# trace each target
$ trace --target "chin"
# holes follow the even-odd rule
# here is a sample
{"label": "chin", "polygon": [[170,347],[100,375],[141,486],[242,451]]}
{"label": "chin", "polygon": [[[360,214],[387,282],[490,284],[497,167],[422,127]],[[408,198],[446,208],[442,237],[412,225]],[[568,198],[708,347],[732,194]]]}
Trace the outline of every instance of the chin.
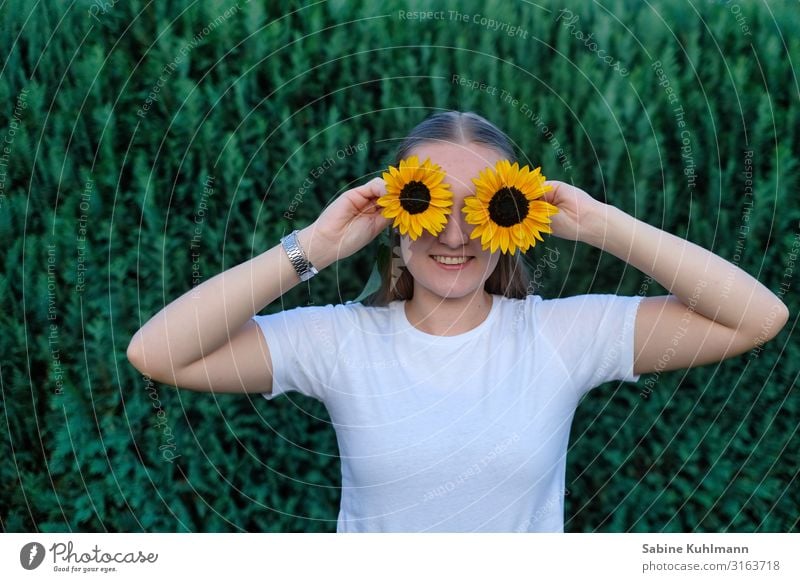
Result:
{"label": "chin", "polygon": [[484,289],[484,282],[467,281],[466,278],[462,281],[452,282],[434,281],[436,282],[426,281],[428,282],[418,281],[423,286],[432,293],[444,299],[459,299],[471,296]]}

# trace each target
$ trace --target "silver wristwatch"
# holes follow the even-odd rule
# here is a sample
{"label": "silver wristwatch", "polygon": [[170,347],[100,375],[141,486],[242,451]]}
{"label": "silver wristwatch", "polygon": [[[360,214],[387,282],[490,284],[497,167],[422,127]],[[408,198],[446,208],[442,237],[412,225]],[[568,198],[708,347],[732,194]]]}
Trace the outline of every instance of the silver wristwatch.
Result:
{"label": "silver wristwatch", "polygon": [[311,264],[299,244],[297,238],[298,229],[279,239],[288,257],[299,277],[301,281],[306,281],[318,274],[318,270]]}

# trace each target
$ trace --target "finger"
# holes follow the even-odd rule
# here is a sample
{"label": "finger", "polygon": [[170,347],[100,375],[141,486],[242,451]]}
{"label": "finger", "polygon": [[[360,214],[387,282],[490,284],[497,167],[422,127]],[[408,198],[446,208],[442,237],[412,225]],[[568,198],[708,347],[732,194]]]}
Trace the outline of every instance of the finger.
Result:
{"label": "finger", "polygon": [[386,193],[385,181],[380,177],[376,177],[371,180],[366,184],[366,188],[371,198],[377,198],[381,196]]}
{"label": "finger", "polygon": [[552,187],[548,190],[547,194],[548,193],[555,193],[558,189],[559,187],[562,183],[558,181],[549,180],[545,180],[547,181],[544,181],[543,185]]}
{"label": "finger", "polygon": [[379,184],[375,183],[375,180],[381,180],[377,178],[361,186],[354,188],[350,193],[353,204],[362,211],[363,211],[376,205],[376,200],[381,196],[382,192]]}
{"label": "finger", "polygon": [[[558,185],[557,183],[553,183],[553,188],[547,191],[542,194],[542,199],[550,203],[554,203],[557,197]],[[547,184],[547,182],[544,183]]]}
{"label": "finger", "polygon": [[386,189],[385,182],[380,178],[376,178],[368,183],[365,187],[368,192],[365,199],[370,207],[377,211],[383,210],[377,201],[386,194]]}

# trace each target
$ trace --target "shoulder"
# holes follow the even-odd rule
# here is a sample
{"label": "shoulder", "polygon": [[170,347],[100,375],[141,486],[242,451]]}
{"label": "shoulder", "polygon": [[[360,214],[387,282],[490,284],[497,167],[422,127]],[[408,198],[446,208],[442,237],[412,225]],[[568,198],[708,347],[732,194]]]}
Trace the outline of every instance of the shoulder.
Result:
{"label": "shoulder", "polygon": [[541,330],[549,327],[561,332],[566,324],[573,329],[594,325],[609,318],[622,317],[629,317],[643,297],[639,296],[626,296],[611,294],[584,294],[554,298],[545,298],[532,294],[520,299],[513,299],[495,295],[500,301],[501,311],[505,317],[524,318],[535,325]]}
{"label": "shoulder", "polygon": [[355,324],[371,322],[379,323],[384,322],[392,315],[393,305],[377,307],[373,306],[367,306],[359,302],[348,301],[344,303],[330,303],[322,305],[308,304],[285,309],[273,315],[290,319],[297,319],[317,321],[329,321],[345,323],[349,322]]}
{"label": "shoulder", "polygon": [[643,296],[627,296],[612,294],[593,293],[562,297],[545,299],[539,296],[529,296],[529,298],[534,297],[536,298],[531,300],[531,304],[535,306],[537,310],[544,312],[549,311],[560,311],[578,313],[578,312],[593,311],[607,307],[626,305],[641,300]]}
{"label": "shoulder", "polygon": [[397,301],[385,306],[373,306],[365,305],[360,302],[348,301],[341,304],[337,304],[333,306],[337,313],[345,317],[349,317],[360,320],[373,320],[380,321],[388,319],[392,314],[398,303]]}

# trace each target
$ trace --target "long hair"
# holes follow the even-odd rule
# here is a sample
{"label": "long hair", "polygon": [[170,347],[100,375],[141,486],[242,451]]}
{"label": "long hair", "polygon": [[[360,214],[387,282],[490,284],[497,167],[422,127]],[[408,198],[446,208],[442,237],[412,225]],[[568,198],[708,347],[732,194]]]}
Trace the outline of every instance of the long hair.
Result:
{"label": "long hair", "polygon": [[[423,143],[448,141],[457,144],[479,144],[496,150],[512,163],[518,160],[512,142],[505,133],[483,117],[473,112],[446,111],[433,114],[419,124],[402,140],[395,154],[395,165],[410,155],[412,150]],[[390,235],[391,260],[385,261],[381,270],[381,285],[378,290],[363,301],[365,305],[384,306],[393,301],[411,299],[413,295],[413,277],[405,266],[400,266],[400,234],[393,228]],[[492,294],[503,295],[510,298],[522,299],[532,292],[530,278],[521,253],[509,254],[503,252],[495,269],[484,284],[485,291]]]}

